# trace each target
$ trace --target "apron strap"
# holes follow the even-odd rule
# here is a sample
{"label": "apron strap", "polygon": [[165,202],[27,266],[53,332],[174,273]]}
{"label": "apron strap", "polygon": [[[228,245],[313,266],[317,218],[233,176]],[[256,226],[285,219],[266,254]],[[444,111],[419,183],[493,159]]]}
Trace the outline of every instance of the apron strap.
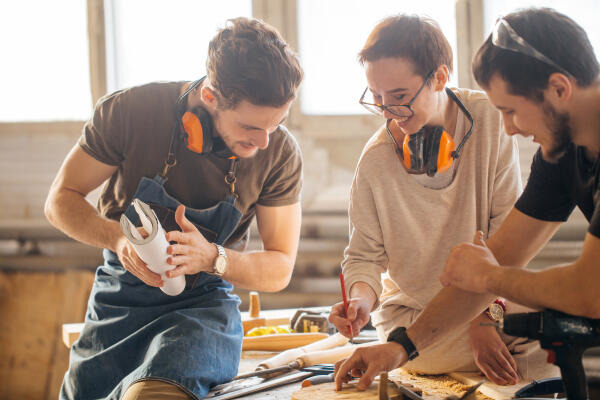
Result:
{"label": "apron strap", "polygon": [[228,173],[226,174],[224,179],[226,183],[230,186],[231,195],[237,197],[237,195],[235,192],[235,184],[237,179],[236,176],[236,172],[238,160],[239,159],[235,157],[231,157],[230,160],[230,165]]}

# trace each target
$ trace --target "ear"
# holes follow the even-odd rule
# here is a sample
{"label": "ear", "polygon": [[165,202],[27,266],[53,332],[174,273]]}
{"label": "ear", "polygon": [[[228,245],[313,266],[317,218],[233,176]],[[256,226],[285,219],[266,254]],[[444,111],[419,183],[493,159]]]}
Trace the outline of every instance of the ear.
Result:
{"label": "ear", "polygon": [[558,102],[563,102],[567,101],[571,98],[573,91],[573,82],[565,75],[561,73],[554,73],[549,76],[548,85],[545,91],[545,96],[547,96],[551,99],[553,99]]}
{"label": "ear", "polygon": [[214,90],[207,86],[203,86],[201,89],[200,94],[201,99],[206,106],[210,109],[213,110],[217,108],[218,102],[216,94],[215,95]]}
{"label": "ear", "polygon": [[448,68],[444,63],[437,68],[432,78],[433,83],[433,87],[435,91],[440,91],[444,89],[449,79],[449,70]]}

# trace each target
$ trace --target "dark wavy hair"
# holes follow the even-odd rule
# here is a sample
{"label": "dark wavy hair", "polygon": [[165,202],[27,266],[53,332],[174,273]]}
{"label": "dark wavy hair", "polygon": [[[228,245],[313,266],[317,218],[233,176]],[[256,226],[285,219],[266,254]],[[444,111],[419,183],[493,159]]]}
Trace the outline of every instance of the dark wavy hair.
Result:
{"label": "dark wavy hair", "polygon": [[[572,19],[550,8],[528,8],[511,13],[503,17],[517,33],[531,45],[573,76],[579,86],[586,87],[593,83],[600,73],[600,68],[591,44],[585,31]],[[557,68],[529,56],[497,47],[492,42],[491,33],[475,55],[472,65],[474,77],[480,86],[486,88],[494,75],[498,74],[508,85],[509,92],[515,95],[520,95],[539,102],[543,101],[543,90],[547,88],[549,76],[553,73],[560,72]]]}
{"label": "dark wavy hair", "polygon": [[275,28],[259,20],[241,17],[229,20],[226,26],[218,32],[209,44],[208,57],[206,65],[208,79],[217,93],[220,108],[227,109],[235,108],[241,100],[246,100],[252,104],[262,106],[281,107],[296,96],[297,90],[303,78],[303,73],[296,55]]}

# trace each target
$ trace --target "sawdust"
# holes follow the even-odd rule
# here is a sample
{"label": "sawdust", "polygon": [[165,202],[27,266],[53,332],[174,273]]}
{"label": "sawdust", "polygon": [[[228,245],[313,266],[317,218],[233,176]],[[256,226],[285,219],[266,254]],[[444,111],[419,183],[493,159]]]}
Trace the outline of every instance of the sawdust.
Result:
{"label": "sawdust", "polygon": [[[471,386],[462,383],[453,378],[446,375],[436,375],[416,374],[410,373],[402,369],[397,369],[389,372],[389,379],[396,382],[406,385],[411,385],[422,390],[424,397],[439,397],[443,398],[452,395],[460,397]],[[494,400],[478,392],[476,392],[476,400]]]}

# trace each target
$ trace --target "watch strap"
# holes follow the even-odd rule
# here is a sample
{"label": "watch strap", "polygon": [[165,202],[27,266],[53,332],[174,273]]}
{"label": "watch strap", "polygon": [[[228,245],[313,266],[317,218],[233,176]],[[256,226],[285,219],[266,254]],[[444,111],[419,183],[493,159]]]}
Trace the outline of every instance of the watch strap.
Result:
{"label": "watch strap", "polygon": [[393,341],[401,345],[405,350],[407,354],[409,361],[417,357],[419,354],[414,344],[411,339],[407,335],[405,327],[398,327],[391,332],[386,340],[389,342]]}

